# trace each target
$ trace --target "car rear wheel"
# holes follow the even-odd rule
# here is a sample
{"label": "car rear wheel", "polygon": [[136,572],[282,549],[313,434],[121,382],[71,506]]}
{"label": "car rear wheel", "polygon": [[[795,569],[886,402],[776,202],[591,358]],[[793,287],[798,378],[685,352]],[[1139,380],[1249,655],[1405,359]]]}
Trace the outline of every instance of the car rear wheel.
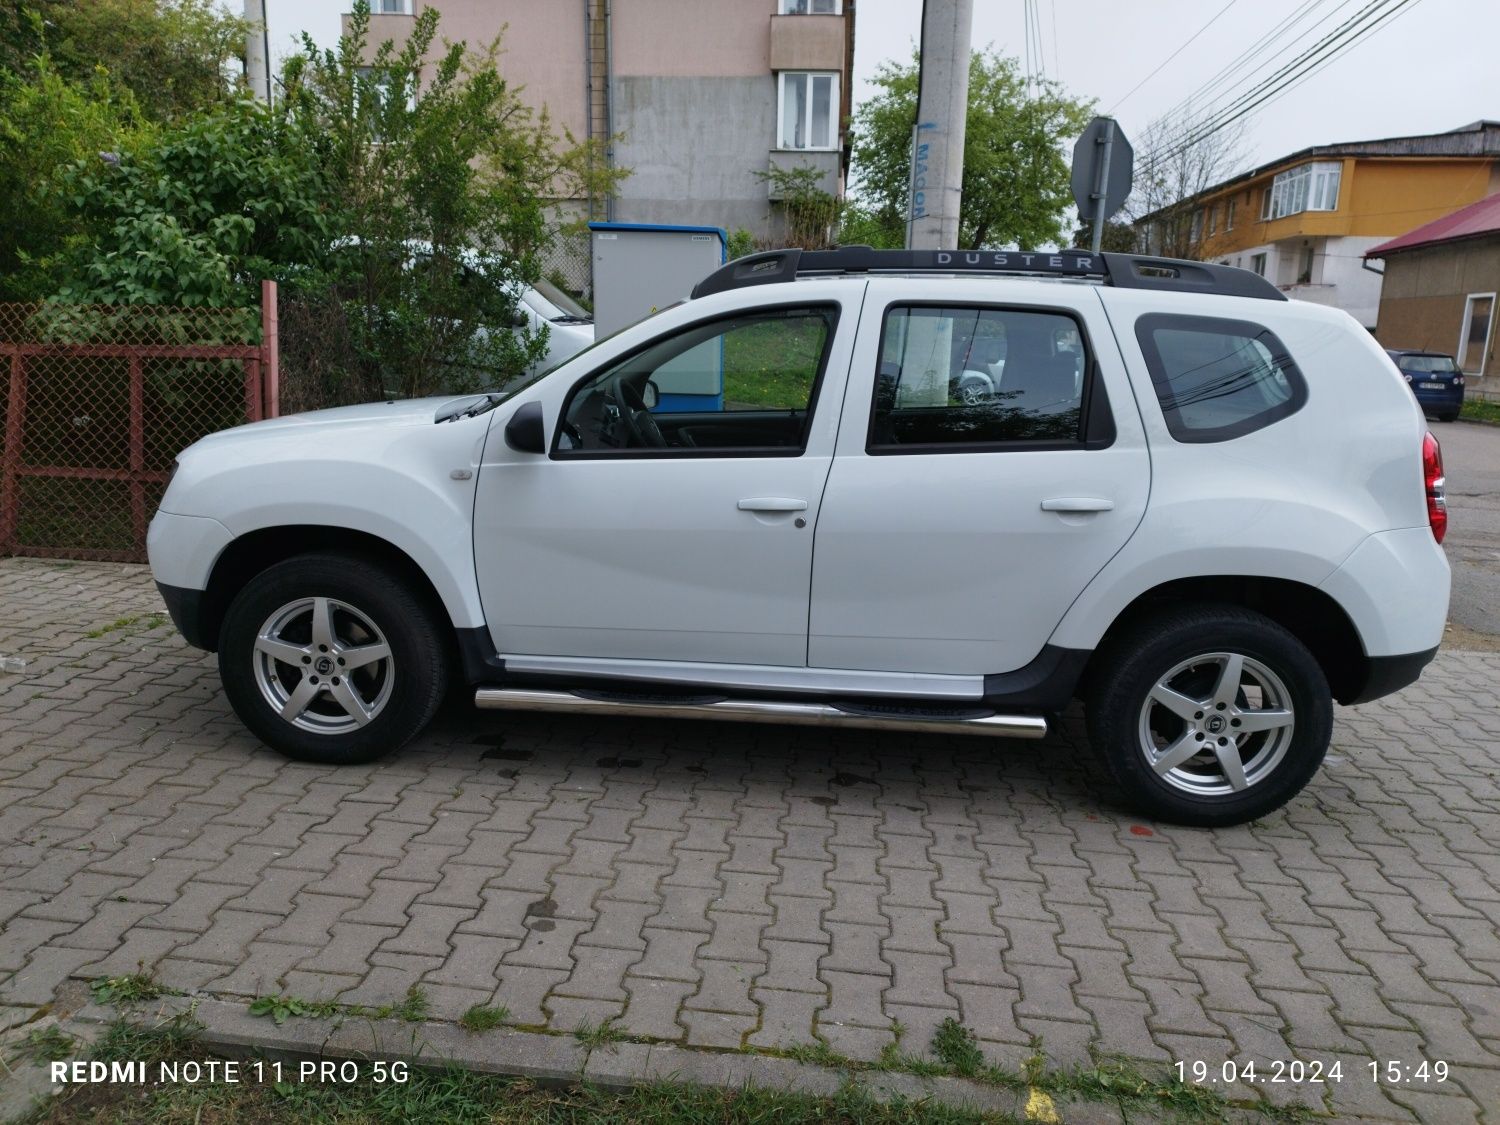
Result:
{"label": "car rear wheel", "polygon": [[1269,618],[1233,605],[1177,608],[1139,623],[1102,649],[1087,703],[1090,738],[1126,796],[1140,810],[1163,821],[1202,826],[1235,825],[1263,816],[1282,806],[1302,789],[1321,764],[1331,736],[1333,699],[1321,667],[1297,638]]}
{"label": "car rear wheel", "polygon": [[218,659],[225,692],[238,716],[264,743],[294,758],[328,765],[371,761],[403,745],[429,722],[442,699],[447,682],[447,652],[434,612],[396,576],[368,559],[336,554],[307,554],[274,565],[251,580],[229,606],[221,632]]}

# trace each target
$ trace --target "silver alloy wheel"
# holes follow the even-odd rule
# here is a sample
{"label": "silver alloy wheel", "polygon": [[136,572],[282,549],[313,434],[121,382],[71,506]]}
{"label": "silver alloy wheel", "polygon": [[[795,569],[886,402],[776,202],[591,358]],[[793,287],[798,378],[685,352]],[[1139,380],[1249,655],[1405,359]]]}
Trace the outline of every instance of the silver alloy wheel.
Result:
{"label": "silver alloy wheel", "polygon": [[344,602],[325,597],[309,597],[288,603],[270,615],[257,633],[252,664],[256,683],[263,697],[284,720],[301,729],[320,734],[338,735],[363,727],[379,715],[391,698],[395,668],[390,646],[378,627],[364,613]]}
{"label": "silver alloy wheel", "polygon": [[1289,692],[1280,678],[1264,663],[1239,653],[1218,652],[1204,654],[1179,663],[1158,680],[1141,708],[1138,727],[1140,749],[1151,769],[1168,784],[1196,796],[1221,796],[1244,791],[1269,777],[1285,756],[1295,733],[1295,716]]}

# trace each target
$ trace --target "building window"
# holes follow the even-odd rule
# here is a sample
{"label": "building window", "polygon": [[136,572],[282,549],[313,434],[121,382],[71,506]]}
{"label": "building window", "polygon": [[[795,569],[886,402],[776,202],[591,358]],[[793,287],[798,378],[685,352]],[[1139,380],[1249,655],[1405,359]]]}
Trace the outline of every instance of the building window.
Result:
{"label": "building window", "polygon": [[1218,230],[1218,225],[1219,209],[1217,203],[1208,208],[1207,234],[1214,235]]}
{"label": "building window", "polygon": [[784,72],[780,75],[779,148],[802,150],[831,149],[837,147],[838,73]]}
{"label": "building window", "polygon": [[781,0],[781,13],[788,15],[801,15],[805,14],[822,15],[841,15],[841,6],[842,0]]}
{"label": "building window", "polygon": [[1236,201],[1232,197],[1226,204],[1225,231],[1232,230],[1234,226]]}
{"label": "building window", "polygon": [[1276,175],[1267,193],[1263,218],[1274,219],[1306,211],[1332,211],[1337,209],[1342,164],[1337,161],[1305,164]]}
{"label": "building window", "polygon": [[1467,375],[1483,376],[1490,343],[1496,294],[1492,293],[1467,295],[1457,358],[1460,369]]}
{"label": "building window", "polygon": [[1253,272],[1260,276],[1264,277],[1266,273],[1267,263],[1267,254],[1263,252],[1252,255],[1251,260],[1251,268]]}
{"label": "building window", "polygon": [[1204,211],[1201,207],[1192,211],[1189,234],[1189,241],[1196,244],[1203,236],[1204,220]]}
{"label": "building window", "polygon": [[373,0],[371,7],[373,14],[411,14],[411,0]]}

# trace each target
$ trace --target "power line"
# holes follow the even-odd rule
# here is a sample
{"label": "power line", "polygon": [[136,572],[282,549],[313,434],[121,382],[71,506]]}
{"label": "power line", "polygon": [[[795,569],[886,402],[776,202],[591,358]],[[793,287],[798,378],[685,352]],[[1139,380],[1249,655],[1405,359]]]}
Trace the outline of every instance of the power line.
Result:
{"label": "power line", "polygon": [[1175,59],[1215,23],[1221,17],[1239,1],[1230,0],[1214,16],[1135,86],[1111,107],[1111,114],[1156,75]]}
{"label": "power line", "polygon": [[1148,154],[1147,168],[1178,155],[1297,86],[1421,0],[1371,0],[1358,13],[1288,64],[1208,119],[1191,125],[1186,133],[1164,148]]}
{"label": "power line", "polygon": [[[1253,78],[1249,73],[1228,87],[1223,84],[1233,76],[1245,70],[1257,58],[1313,11],[1329,0],[1308,0],[1279,22],[1219,72],[1170,108],[1157,117],[1156,122],[1164,122],[1196,103],[1203,96],[1216,89],[1220,91],[1208,104],[1216,104],[1246,82]],[[1354,0],[1339,0],[1339,10]],[[1314,28],[1327,21],[1326,17],[1313,24]]]}

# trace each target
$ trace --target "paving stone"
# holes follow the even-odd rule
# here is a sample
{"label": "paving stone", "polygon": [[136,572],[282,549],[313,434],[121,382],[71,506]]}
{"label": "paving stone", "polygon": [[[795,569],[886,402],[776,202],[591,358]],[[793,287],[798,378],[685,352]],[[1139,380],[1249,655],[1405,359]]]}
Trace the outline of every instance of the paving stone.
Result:
{"label": "paving stone", "polygon": [[[220,696],[213,662],[166,629],[86,638],[100,624],[160,606],[144,567],[6,559],[0,566],[1,648],[34,657],[26,677],[0,686],[0,1002],[29,1013],[92,976],[146,970],[207,1006],[272,988],[380,1007],[420,984],[436,1017],[420,1031],[470,1065],[566,1076],[589,1064],[601,1083],[667,1067],[706,1077],[747,1076],[754,1061],[789,1085],[837,1080],[786,1060],[744,1059],[721,1049],[823,1041],[851,1058],[876,1059],[902,1025],[902,1051],[923,1052],[946,1017],[974,1028],[987,1059],[1019,1069],[1036,1034],[1057,1063],[1084,1063],[1095,1049],[1157,1065],[1190,1058],[1339,1059],[1351,1077],[1327,1089],[1333,1114],[1347,1120],[1469,1120],[1500,1102],[1500,703],[1500,654],[1443,651],[1419,687],[1335,716],[1335,754],[1304,796],[1256,824],[1206,832],[1143,823],[1119,812],[1089,755],[1078,709],[1065,712],[1040,754],[981,748],[966,740],[808,730],[515,716],[448,715],[398,756],[337,771],[270,755],[238,726]],[[481,1001],[558,1032],[611,1017],[629,1034],[681,1044],[585,1054],[570,1037],[461,1033],[450,1022]],[[1387,1088],[1367,1079],[1370,1059],[1393,1054],[1446,1058],[1456,1074],[1442,1089]],[[411,1024],[386,1030],[342,1027],[330,1042],[344,1049],[412,1038]],[[940,1084],[888,1075],[875,1081],[878,1096],[925,1096]],[[1275,1105],[1320,1107],[1310,1086],[1270,1090]],[[1059,1105],[1065,1120],[1120,1120],[1092,1107]],[[253,1020],[244,1035],[296,1034]]]}

